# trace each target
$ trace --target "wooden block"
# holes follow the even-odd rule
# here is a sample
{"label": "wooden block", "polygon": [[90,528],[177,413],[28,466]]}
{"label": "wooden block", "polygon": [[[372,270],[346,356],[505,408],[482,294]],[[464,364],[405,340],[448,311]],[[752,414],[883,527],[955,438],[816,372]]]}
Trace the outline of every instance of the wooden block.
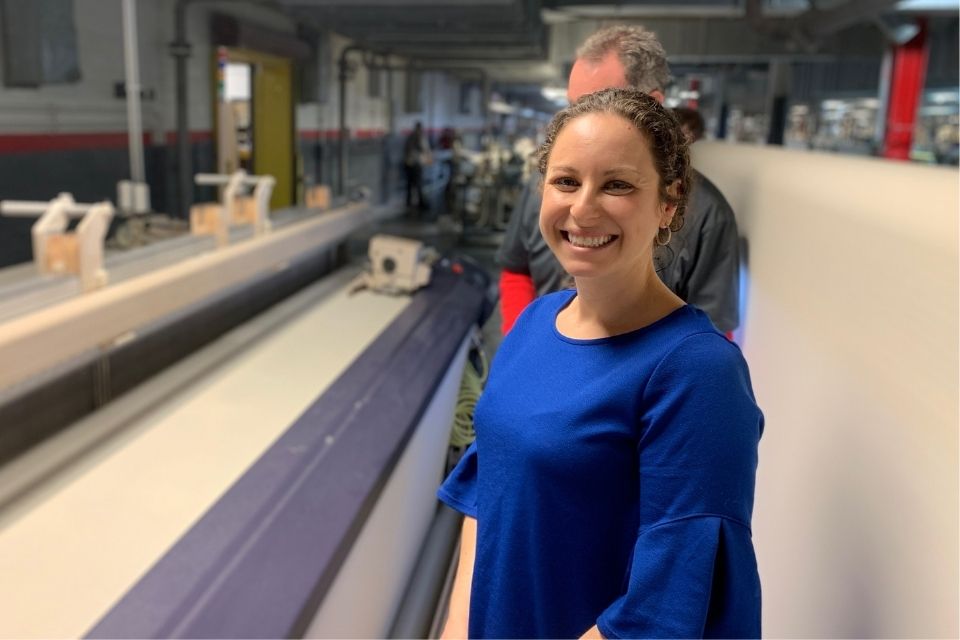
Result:
{"label": "wooden block", "polygon": [[305,194],[306,206],[309,208],[317,208],[323,210],[329,209],[331,205],[331,191],[329,186],[325,185],[317,185],[307,189]]}
{"label": "wooden block", "polygon": [[232,224],[238,225],[242,225],[246,224],[251,225],[255,223],[256,219],[256,206],[255,199],[251,196],[237,197],[233,211]]}
{"label": "wooden block", "polygon": [[191,206],[190,213],[190,221],[191,233],[195,235],[208,235],[215,234],[219,223],[219,217],[221,205],[215,202],[208,203],[198,203]]}
{"label": "wooden block", "polygon": [[45,269],[55,273],[66,273],[79,274],[79,250],[78,239],[75,233],[63,233],[46,236],[46,250],[44,256]]}

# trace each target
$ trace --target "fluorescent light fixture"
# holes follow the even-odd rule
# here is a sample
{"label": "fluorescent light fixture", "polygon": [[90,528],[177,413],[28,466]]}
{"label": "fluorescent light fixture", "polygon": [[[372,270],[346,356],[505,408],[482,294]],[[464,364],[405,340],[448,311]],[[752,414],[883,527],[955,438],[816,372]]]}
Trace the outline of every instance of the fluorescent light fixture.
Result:
{"label": "fluorescent light fixture", "polygon": [[545,86],[541,88],[541,95],[545,98],[552,101],[562,100],[566,99],[567,92],[565,88],[549,86]]}
{"label": "fluorescent light fixture", "polygon": [[902,11],[943,11],[950,10],[955,11],[958,9],[956,0],[903,0],[895,5],[895,10]]}
{"label": "fluorescent light fixture", "polygon": [[489,110],[495,113],[507,114],[511,114],[517,111],[515,107],[507,103],[500,100],[491,100],[488,105]]}
{"label": "fluorescent light fixture", "polygon": [[942,104],[957,103],[960,99],[957,92],[951,91],[936,91],[928,94],[930,102],[937,104]]}
{"label": "fluorescent light fixture", "polygon": [[541,16],[548,25],[580,19],[593,19],[616,18],[620,19],[639,18],[650,18],[697,17],[740,18],[744,16],[744,8],[733,5],[704,5],[678,6],[669,2],[658,4],[615,4],[612,2],[600,5],[584,4],[580,5],[572,4],[553,9],[541,9]]}

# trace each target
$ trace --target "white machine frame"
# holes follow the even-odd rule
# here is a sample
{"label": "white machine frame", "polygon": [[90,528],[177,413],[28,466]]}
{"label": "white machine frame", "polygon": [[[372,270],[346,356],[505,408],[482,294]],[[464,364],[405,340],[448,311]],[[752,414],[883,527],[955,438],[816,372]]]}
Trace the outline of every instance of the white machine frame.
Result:
{"label": "white machine frame", "polygon": [[[104,267],[104,240],[115,211],[109,200],[91,204],[76,203],[71,193],[61,193],[50,202],[5,200],[0,202],[0,213],[6,216],[40,216],[31,229],[34,262],[40,275],[75,273],[80,277],[82,291],[90,292],[104,287],[108,281],[108,275]],[[82,217],[74,233],[66,232],[70,218]]]}
{"label": "white machine frame", "polygon": [[187,259],[179,263],[103,289],[92,295],[79,297],[0,324],[0,362],[8,364],[0,368],[0,389],[25,381],[58,364],[105,344],[124,339],[143,325],[184,308],[228,287],[237,285],[265,271],[284,269],[298,256],[345,237],[349,233],[388,214],[391,209],[372,207],[363,201],[297,224],[291,225],[257,239]]}
{"label": "white machine frame", "polygon": [[198,185],[222,186],[221,201],[212,220],[201,214],[194,215],[191,211],[191,227],[195,233],[213,232],[219,249],[229,244],[229,224],[249,221],[240,209],[241,203],[240,196],[245,188],[253,187],[253,197],[254,203],[252,221],[255,236],[260,236],[270,231],[269,208],[270,199],[276,182],[275,177],[268,175],[249,175],[243,169],[230,174],[212,174],[206,173],[196,174],[195,181]]}

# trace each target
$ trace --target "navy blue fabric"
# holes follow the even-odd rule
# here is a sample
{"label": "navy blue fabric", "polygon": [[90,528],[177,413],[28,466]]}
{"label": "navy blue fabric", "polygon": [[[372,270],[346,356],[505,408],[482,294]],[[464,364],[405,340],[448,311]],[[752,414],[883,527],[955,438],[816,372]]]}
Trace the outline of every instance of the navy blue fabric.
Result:
{"label": "navy blue fabric", "polygon": [[596,623],[604,637],[758,637],[760,633],[760,587],[750,530],[758,447],[764,420],[754,398],[745,361],[738,348],[717,332],[703,312],[689,305],[642,329],[597,341],[571,339],[556,331],[556,315],[576,294],[566,291],[545,296],[530,304],[499,348],[486,388],[474,413],[477,439],[437,493],[447,505],[477,519],[478,530],[469,619],[470,637],[576,638]]}

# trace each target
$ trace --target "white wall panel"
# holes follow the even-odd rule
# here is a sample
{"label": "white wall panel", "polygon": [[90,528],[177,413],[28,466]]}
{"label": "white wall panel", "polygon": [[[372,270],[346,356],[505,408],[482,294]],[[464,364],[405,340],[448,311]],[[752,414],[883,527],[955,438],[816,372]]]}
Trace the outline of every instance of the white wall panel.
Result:
{"label": "white wall panel", "polygon": [[750,146],[698,143],[694,149],[695,164],[721,188],[737,211],[741,234],[749,240],[749,283],[743,342],[757,396],[768,421],[761,445],[754,533],[764,591],[764,635],[774,637],[958,637],[958,171],[898,162]]}
{"label": "white wall panel", "polygon": [[[113,96],[114,83],[124,81],[124,69],[121,0],[74,0],[81,79],[75,83],[42,86],[34,89],[16,89],[0,88],[0,132],[121,132],[126,130],[126,101]],[[174,0],[141,0],[137,5],[141,85],[154,91],[155,99],[143,101],[144,129],[159,134],[176,130],[175,62],[169,51],[169,44],[174,38]],[[187,10],[187,37],[192,46],[188,64],[189,126],[191,131],[209,131],[211,127],[211,55],[209,16],[212,12],[220,11],[274,30],[294,33],[294,23],[276,12],[243,3],[224,2],[190,6]]]}
{"label": "white wall panel", "polygon": [[45,85],[35,89],[0,88],[0,132],[64,132],[92,132],[125,130],[125,102],[113,96],[113,83],[124,79],[121,0],[75,0],[74,11],[81,79],[74,83]]}

